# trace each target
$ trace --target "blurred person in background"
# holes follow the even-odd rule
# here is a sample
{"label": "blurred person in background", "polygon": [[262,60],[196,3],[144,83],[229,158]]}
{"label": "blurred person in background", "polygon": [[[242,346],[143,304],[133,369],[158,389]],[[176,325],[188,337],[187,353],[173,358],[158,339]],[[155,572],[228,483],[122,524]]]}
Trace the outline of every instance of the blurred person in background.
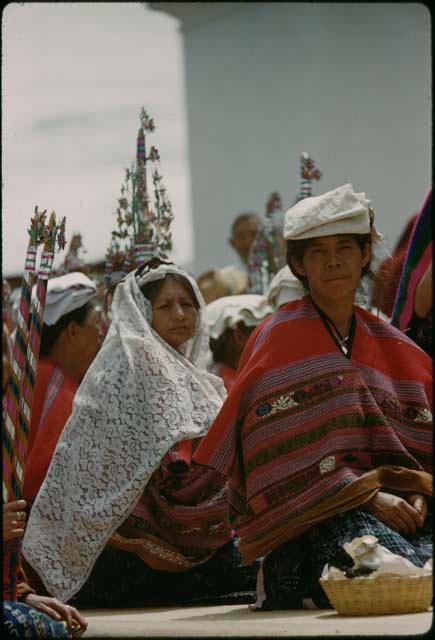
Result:
{"label": "blurred person in background", "polygon": [[371,306],[381,311],[387,318],[391,317],[398,287],[411,235],[418,215],[414,214],[408,222],[402,232],[393,251],[392,255],[384,259],[380,264],[376,272],[372,287],[371,302]]}
{"label": "blurred person in background", "polygon": [[228,392],[230,391],[234,383],[240,358],[244,348],[254,328],[273,311],[272,307],[268,304],[265,296],[254,294],[244,294],[222,297],[208,304],[206,310],[206,319],[210,334],[210,347],[213,357],[213,362],[209,368],[211,372],[222,378]]}
{"label": "blurred person in background", "polygon": [[261,220],[258,214],[253,212],[246,212],[238,215],[233,222],[231,228],[231,235],[228,242],[238,255],[240,260],[240,265],[245,270],[249,259],[250,249],[252,244],[256,237],[257,231],[261,223]]}
{"label": "blurred person in background", "polygon": [[95,283],[82,272],[73,272],[48,280],[46,301],[40,349],[40,357],[37,370],[30,428],[28,453],[26,463],[23,496],[31,505],[44,479],[59,437],[72,411],[73,401],[78,388],[100,347],[102,339],[99,315],[94,305],[97,289]]}
{"label": "blurred person in background", "polygon": [[285,265],[275,274],[270,283],[267,293],[267,298],[274,311],[291,301],[301,299],[306,293],[302,284],[291,271],[288,265]]}
{"label": "blurred person in background", "polygon": [[399,286],[397,292],[391,322],[403,331],[432,358],[433,352],[433,249],[432,224],[432,189],[430,189],[414,226],[401,273]]}
{"label": "blurred person in background", "polygon": [[246,272],[233,265],[218,269],[212,269],[205,272],[196,279],[200,290],[207,304],[219,298],[226,296],[238,295],[244,293],[248,281]]}
{"label": "blurred person in background", "polygon": [[197,276],[196,280],[206,303],[207,304],[221,297],[245,293],[248,283],[248,264],[251,246],[255,239],[258,229],[261,224],[261,220],[257,213],[251,212],[239,214],[231,225],[231,235],[228,241],[231,246],[237,254],[239,259],[237,264],[231,264],[221,268],[209,269]]}

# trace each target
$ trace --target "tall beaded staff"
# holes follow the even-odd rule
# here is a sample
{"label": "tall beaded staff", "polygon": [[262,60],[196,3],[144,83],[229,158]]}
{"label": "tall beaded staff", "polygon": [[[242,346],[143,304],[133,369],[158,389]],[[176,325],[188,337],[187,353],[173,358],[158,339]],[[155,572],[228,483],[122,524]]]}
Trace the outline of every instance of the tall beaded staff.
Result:
{"label": "tall beaded staff", "polygon": [[[106,258],[104,281],[106,289],[118,282],[130,271],[138,267],[141,263],[155,255],[165,258],[172,249],[172,240],[170,226],[173,219],[172,207],[163,184],[163,179],[156,168],[160,160],[159,150],[152,145],[147,152],[146,134],[155,132],[154,121],[143,107],[140,114],[140,126],[137,137],[136,150],[136,159],[130,169],[126,169],[126,176],[121,188],[121,196],[118,200],[118,206],[116,211],[118,228],[111,233],[111,239]],[[152,180],[154,195],[154,210],[152,209],[147,170],[150,162],[154,165]]]}
{"label": "tall beaded staff", "polygon": [[296,201],[312,196],[312,180],[318,180],[322,177],[322,173],[320,171],[315,165],[314,161],[307,152],[302,152],[300,159],[300,189],[299,196]]}
{"label": "tall beaded staff", "polygon": [[248,262],[248,281],[247,292],[254,294],[265,294],[272,278],[284,264],[285,259],[282,238],[283,212],[282,200],[278,192],[274,191],[269,197],[266,203],[266,212],[264,224],[260,225],[255,238],[251,246]]}
{"label": "tall beaded staff", "polygon": [[[48,225],[45,224],[46,212],[39,212],[37,206],[28,231],[29,237],[17,322],[17,329],[12,354],[11,372],[4,407],[3,450],[3,502],[21,499],[24,480],[24,470],[27,451],[36,373],[38,363],[47,285],[52,266],[57,239],[59,250],[65,247],[65,217],[57,226],[55,212],[51,214]],[[20,562],[21,540],[17,538],[5,544],[3,559],[3,599],[16,600],[17,594],[17,573]],[[36,274],[36,264],[38,248],[44,243],[41,253],[34,294],[32,292]]]}
{"label": "tall beaded staff", "polygon": [[[273,277],[285,264],[285,248],[282,238],[283,216],[283,210],[281,198],[278,192],[272,192],[266,204],[266,214],[265,221],[259,228],[255,239],[251,247],[248,263],[248,293],[265,294]],[[307,152],[302,152],[300,156],[300,183],[299,192],[294,204],[300,200],[312,196],[312,181],[320,179],[322,175],[320,171],[315,165],[314,161]]]}

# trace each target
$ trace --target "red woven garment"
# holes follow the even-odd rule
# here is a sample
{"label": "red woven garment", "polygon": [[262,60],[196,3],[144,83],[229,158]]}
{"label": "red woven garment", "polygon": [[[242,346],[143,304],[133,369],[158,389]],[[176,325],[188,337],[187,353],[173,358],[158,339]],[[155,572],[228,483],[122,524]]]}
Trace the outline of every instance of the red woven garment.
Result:
{"label": "red woven garment", "polygon": [[262,536],[288,523],[290,532],[292,519],[317,506],[369,471],[382,466],[392,466],[430,472],[432,461],[432,364],[430,358],[402,333],[365,310],[355,306],[356,329],[351,358],[347,359],[338,348],[324,326],[307,296],[302,300],[289,303],[260,325],[251,336],[241,360],[236,382],[215,421],[193,456],[196,462],[214,467],[229,478],[229,499],[241,545],[257,540],[260,553]]}

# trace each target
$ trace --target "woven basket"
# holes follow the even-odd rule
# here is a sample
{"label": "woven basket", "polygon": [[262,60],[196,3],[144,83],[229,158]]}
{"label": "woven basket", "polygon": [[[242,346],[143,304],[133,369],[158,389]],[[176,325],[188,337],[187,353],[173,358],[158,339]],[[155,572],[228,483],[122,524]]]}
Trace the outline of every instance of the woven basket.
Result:
{"label": "woven basket", "polygon": [[375,579],[362,578],[326,580],[320,579],[320,583],[332,605],[340,615],[377,615],[410,613],[426,611],[431,605],[432,599],[432,575],[427,576],[382,576]]}

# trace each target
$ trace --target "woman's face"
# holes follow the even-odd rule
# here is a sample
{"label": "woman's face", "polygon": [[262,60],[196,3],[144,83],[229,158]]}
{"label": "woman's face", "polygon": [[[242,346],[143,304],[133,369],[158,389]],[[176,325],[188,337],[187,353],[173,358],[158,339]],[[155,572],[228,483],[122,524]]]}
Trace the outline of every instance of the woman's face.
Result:
{"label": "woman's face", "polygon": [[306,248],[301,262],[297,261],[292,264],[297,271],[307,278],[310,293],[314,300],[321,303],[336,303],[353,300],[356,289],[360,282],[362,269],[369,261],[371,252],[370,245],[366,244],[363,253],[352,235],[334,235],[324,237],[314,238]]}
{"label": "woman's face", "polygon": [[195,329],[197,317],[197,311],[190,294],[180,283],[171,278],[167,278],[155,300],[152,305],[152,327],[169,345],[178,350],[183,343],[193,337]]}

